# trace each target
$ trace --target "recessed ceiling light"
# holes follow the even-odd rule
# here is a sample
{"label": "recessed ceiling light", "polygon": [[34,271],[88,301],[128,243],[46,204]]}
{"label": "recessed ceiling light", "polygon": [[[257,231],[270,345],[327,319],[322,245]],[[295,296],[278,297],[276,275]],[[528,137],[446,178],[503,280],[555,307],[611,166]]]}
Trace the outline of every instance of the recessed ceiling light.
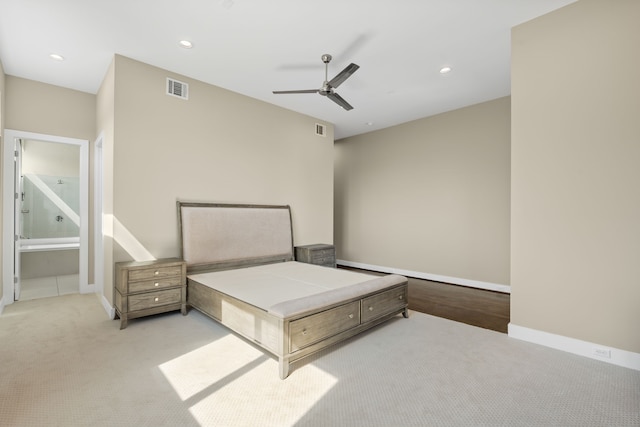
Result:
{"label": "recessed ceiling light", "polygon": [[442,74],[446,74],[452,71],[452,68],[448,66],[444,66],[446,67],[441,68],[439,72]]}
{"label": "recessed ceiling light", "polygon": [[180,46],[186,49],[190,49],[194,46],[193,45],[190,41],[186,40],[181,40],[179,43]]}
{"label": "recessed ceiling light", "polygon": [[366,122],[365,125],[370,126],[372,126],[374,123],[370,121],[368,122]]}
{"label": "recessed ceiling light", "polygon": [[218,3],[222,6],[227,9],[231,9],[231,8],[234,4],[235,3],[234,0],[222,0]]}
{"label": "recessed ceiling light", "polygon": [[58,54],[55,54],[53,53],[49,55],[50,58],[57,61],[63,61],[64,59],[64,57]]}

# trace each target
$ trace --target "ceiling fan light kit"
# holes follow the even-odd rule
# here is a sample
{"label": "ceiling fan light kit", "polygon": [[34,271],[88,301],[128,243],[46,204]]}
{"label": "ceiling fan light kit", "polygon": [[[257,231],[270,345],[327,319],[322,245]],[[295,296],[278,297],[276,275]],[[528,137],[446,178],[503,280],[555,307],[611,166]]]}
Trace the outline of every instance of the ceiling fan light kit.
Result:
{"label": "ceiling fan light kit", "polygon": [[292,90],[286,91],[273,91],[274,94],[290,94],[313,93],[317,93],[328,98],[346,110],[354,109],[346,100],[336,93],[334,89],[340,85],[356,71],[360,67],[356,64],[352,63],[339,73],[332,79],[328,81],[328,65],[332,58],[331,54],[324,54],[321,58],[325,65],[325,79],[321,88],[317,89]]}

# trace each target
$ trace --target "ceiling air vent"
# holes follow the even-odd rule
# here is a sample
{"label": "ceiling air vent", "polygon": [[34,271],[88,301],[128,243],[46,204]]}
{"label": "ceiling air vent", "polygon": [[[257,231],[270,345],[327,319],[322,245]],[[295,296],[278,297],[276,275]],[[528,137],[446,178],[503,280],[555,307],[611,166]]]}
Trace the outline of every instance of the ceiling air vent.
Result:
{"label": "ceiling air vent", "polygon": [[315,126],[315,131],[316,135],[324,137],[326,136],[326,126],[321,124],[316,123]]}
{"label": "ceiling air vent", "polygon": [[188,84],[171,78],[167,78],[167,95],[178,97],[182,99],[188,99]]}

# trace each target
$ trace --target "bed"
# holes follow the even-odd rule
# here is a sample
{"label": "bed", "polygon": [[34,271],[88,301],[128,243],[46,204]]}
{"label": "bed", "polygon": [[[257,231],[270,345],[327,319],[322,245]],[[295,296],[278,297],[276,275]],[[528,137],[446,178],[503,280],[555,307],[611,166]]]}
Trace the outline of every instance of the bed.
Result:
{"label": "bed", "polygon": [[182,202],[177,202],[182,257],[187,263],[187,304],[222,324],[251,342],[258,345],[278,358],[280,379],[285,379],[289,374],[292,363],[373,327],[398,315],[409,316],[407,305],[407,279],[399,275],[378,276],[295,261],[290,206],[249,205]]}

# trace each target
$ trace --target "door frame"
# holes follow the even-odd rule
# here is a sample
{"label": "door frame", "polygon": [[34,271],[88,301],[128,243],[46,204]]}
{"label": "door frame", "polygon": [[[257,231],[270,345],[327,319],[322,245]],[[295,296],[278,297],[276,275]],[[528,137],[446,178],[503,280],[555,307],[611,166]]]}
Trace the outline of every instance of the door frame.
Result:
{"label": "door frame", "polygon": [[103,163],[103,152],[104,134],[102,131],[94,143],[94,171],[93,175],[94,181],[94,190],[93,195],[94,199],[93,212],[93,220],[94,238],[93,242],[94,254],[94,278],[95,292],[101,295],[104,293],[104,244],[103,221],[103,186],[104,182]]}
{"label": "door frame", "polygon": [[[22,153],[23,147],[21,139],[17,138],[14,141],[14,160],[13,165],[14,191],[18,194],[13,200],[17,200],[23,197],[23,180],[21,179],[22,175]],[[14,256],[13,272],[14,276],[13,283],[14,285],[13,300],[19,300],[21,291],[20,273],[21,273],[21,256]],[[20,218],[21,203],[14,203],[14,234],[20,235],[22,228],[16,230],[15,224],[16,226],[15,218]],[[13,239],[14,246],[13,247],[14,254],[19,251],[20,243],[20,239]]]}
{"label": "door frame", "polygon": [[95,285],[88,284],[88,263],[89,241],[88,237],[89,209],[89,141],[80,139],[15,130],[5,129],[3,141],[3,195],[2,199],[3,225],[3,272],[2,276],[3,284],[3,299],[5,304],[12,304],[15,298],[14,294],[15,236],[14,232],[15,218],[15,177],[14,172],[15,150],[15,142],[16,138],[27,140],[29,139],[57,143],[69,144],[79,146],[80,152],[80,199],[79,214],[80,218],[79,279],[79,293],[86,293],[95,292]]}

